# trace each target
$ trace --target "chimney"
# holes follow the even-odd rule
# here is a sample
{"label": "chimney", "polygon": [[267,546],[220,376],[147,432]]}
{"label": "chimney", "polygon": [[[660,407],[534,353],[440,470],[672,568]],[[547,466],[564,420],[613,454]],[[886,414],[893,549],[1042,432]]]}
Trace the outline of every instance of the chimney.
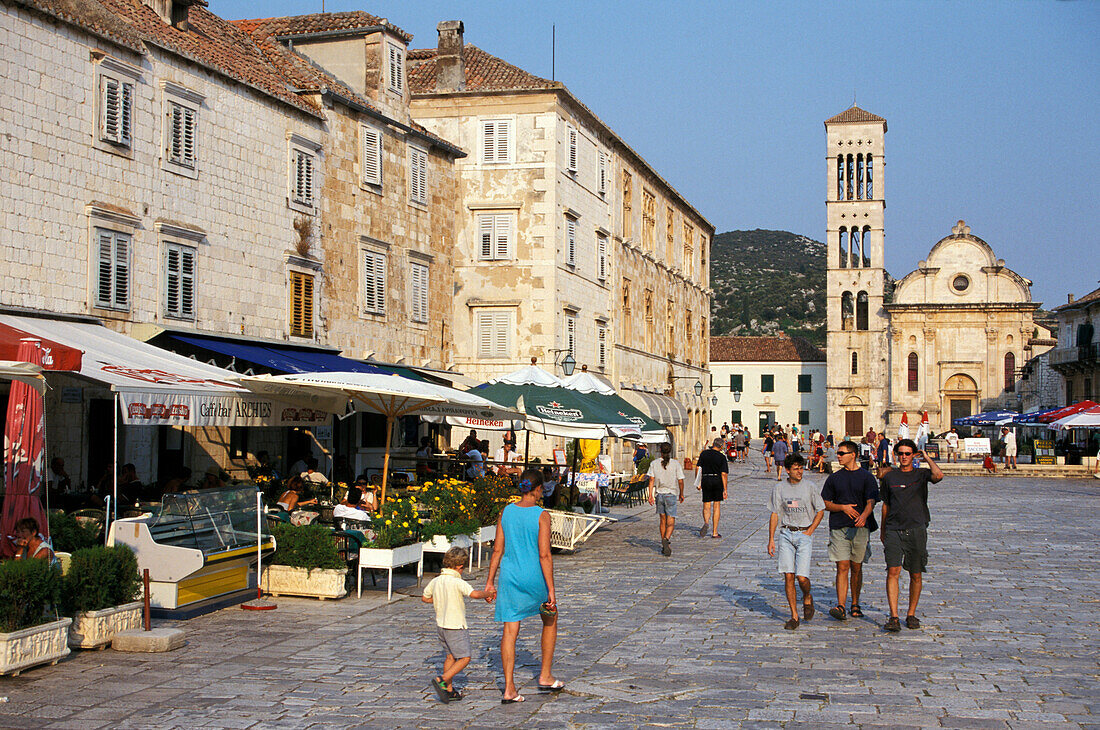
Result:
{"label": "chimney", "polygon": [[461,91],[465,89],[465,72],[463,52],[464,48],[464,28],[463,21],[441,21],[437,26],[438,36],[436,90]]}
{"label": "chimney", "polygon": [[1068,304],[1070,304],[1074,303],[1075,299],[1074,295],[1070,292],[1068,295]]}
{"label": "chimney", "polygon": [[143,4],[151,8],[160,17],[162,21],[184,32],[188,31],[189,27],[188,19],[190,6],[195,5],[207,6],[207,0],[141,0]]}

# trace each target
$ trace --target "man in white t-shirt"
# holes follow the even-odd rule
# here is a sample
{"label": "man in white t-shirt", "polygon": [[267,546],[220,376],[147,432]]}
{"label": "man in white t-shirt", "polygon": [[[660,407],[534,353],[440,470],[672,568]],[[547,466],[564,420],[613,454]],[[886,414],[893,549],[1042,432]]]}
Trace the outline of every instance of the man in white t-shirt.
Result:
{"label": "man in white t-shirt", "polygon": [[504,476],[518,475],[521,470],[518,466],[510,466],[513,464],[520,461],[520,456],[514,451],[510,442],[505,441],[500,449],[497,450],[495,457],[497,464],[494,468],[496,474]]}
{"label": "man in white t-shirt", "polygon": [[678,503],[682,503],[684,499],[684,471],[679,461],[671,458],[671,444],[663,443],[660,448],[661,456],[651,462],[647,475],[649,479],[649,503],[656,506],[659,521],[663,555],[672,556],[671,543]]}
{"label": "man in white t-shirt", "polygon": [[1002,430],[1002,438],[1004,445],[1004,454],[1002,463],[1004,464],[1006,469],[1017,469],[1017,443],[1016,436],[1013,430],[1005,426]]}
{"label": "man in white t-shirt", "polygon": [[958,446],[959,438],[956,430],[953,426],[945,437],[947,445],[947,459],[948,463],[953,461],[957,463],[958,459]]}

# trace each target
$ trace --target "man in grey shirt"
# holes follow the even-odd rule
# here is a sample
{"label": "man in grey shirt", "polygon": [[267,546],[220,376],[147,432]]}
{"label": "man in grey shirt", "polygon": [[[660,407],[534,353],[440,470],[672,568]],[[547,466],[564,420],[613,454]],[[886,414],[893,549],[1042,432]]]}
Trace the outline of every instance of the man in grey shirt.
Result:
{"label": "man in grey shirt", "polygon": [[768,555],[776,556],[776,528],[780,527],[778,558],[778,569],[784,575],[786,595],[792,618],[785,623],[785,629],[792,630],[800,626],[796,603],[795,579],[802,591],[804,619],[808,621],[814,616],[814,606],[808,572],[811,564],[812,536],[823,518],[825,506],[817,485],[803,479],[804,459],[800,454],[789,454],[784,461],[788,476],[787,480],[776,485],[771,496],[770,509]]}

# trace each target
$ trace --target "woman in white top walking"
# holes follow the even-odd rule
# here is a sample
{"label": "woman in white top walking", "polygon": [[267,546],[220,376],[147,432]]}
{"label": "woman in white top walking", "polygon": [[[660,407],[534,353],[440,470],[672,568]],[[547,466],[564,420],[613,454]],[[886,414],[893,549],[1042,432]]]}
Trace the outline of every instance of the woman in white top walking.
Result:
{"label": "woman in white top walking", "polygon": [[649,481],[649,503],[656,506],[656,510],[659,517],[660,533],[662,541],[662,555],[671,556],[671,539],[673,532],[678,503],[682,503],[684,499],[684,473],[682,467],[678,461],[671,459],[671,444],[664,443],[660,445],[661,458],[652,461],[647,474]]}

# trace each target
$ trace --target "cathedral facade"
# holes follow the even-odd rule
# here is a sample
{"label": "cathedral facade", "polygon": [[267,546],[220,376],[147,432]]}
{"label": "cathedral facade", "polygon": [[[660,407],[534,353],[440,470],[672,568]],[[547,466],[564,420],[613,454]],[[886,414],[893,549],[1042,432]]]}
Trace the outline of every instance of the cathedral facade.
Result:
{"label": "cathedral facade", "polygon": [[1049,348],[1050,331],[1034,322],[1039,305],[1031,300],[1030,281],[1012,270],[961,219],[914,270],[896,282],[892,295],[887,297],[885,262],[885,119],[854,106],[825,122],[827,141],[827,388],[826,392],[828,429],[857,438],[870,429],[894,434],[905,412],[912,424],[927,410],[933,432],[949,430],[952,419],[995,408],[1020,409],[1018,378],[1026,362]]}

